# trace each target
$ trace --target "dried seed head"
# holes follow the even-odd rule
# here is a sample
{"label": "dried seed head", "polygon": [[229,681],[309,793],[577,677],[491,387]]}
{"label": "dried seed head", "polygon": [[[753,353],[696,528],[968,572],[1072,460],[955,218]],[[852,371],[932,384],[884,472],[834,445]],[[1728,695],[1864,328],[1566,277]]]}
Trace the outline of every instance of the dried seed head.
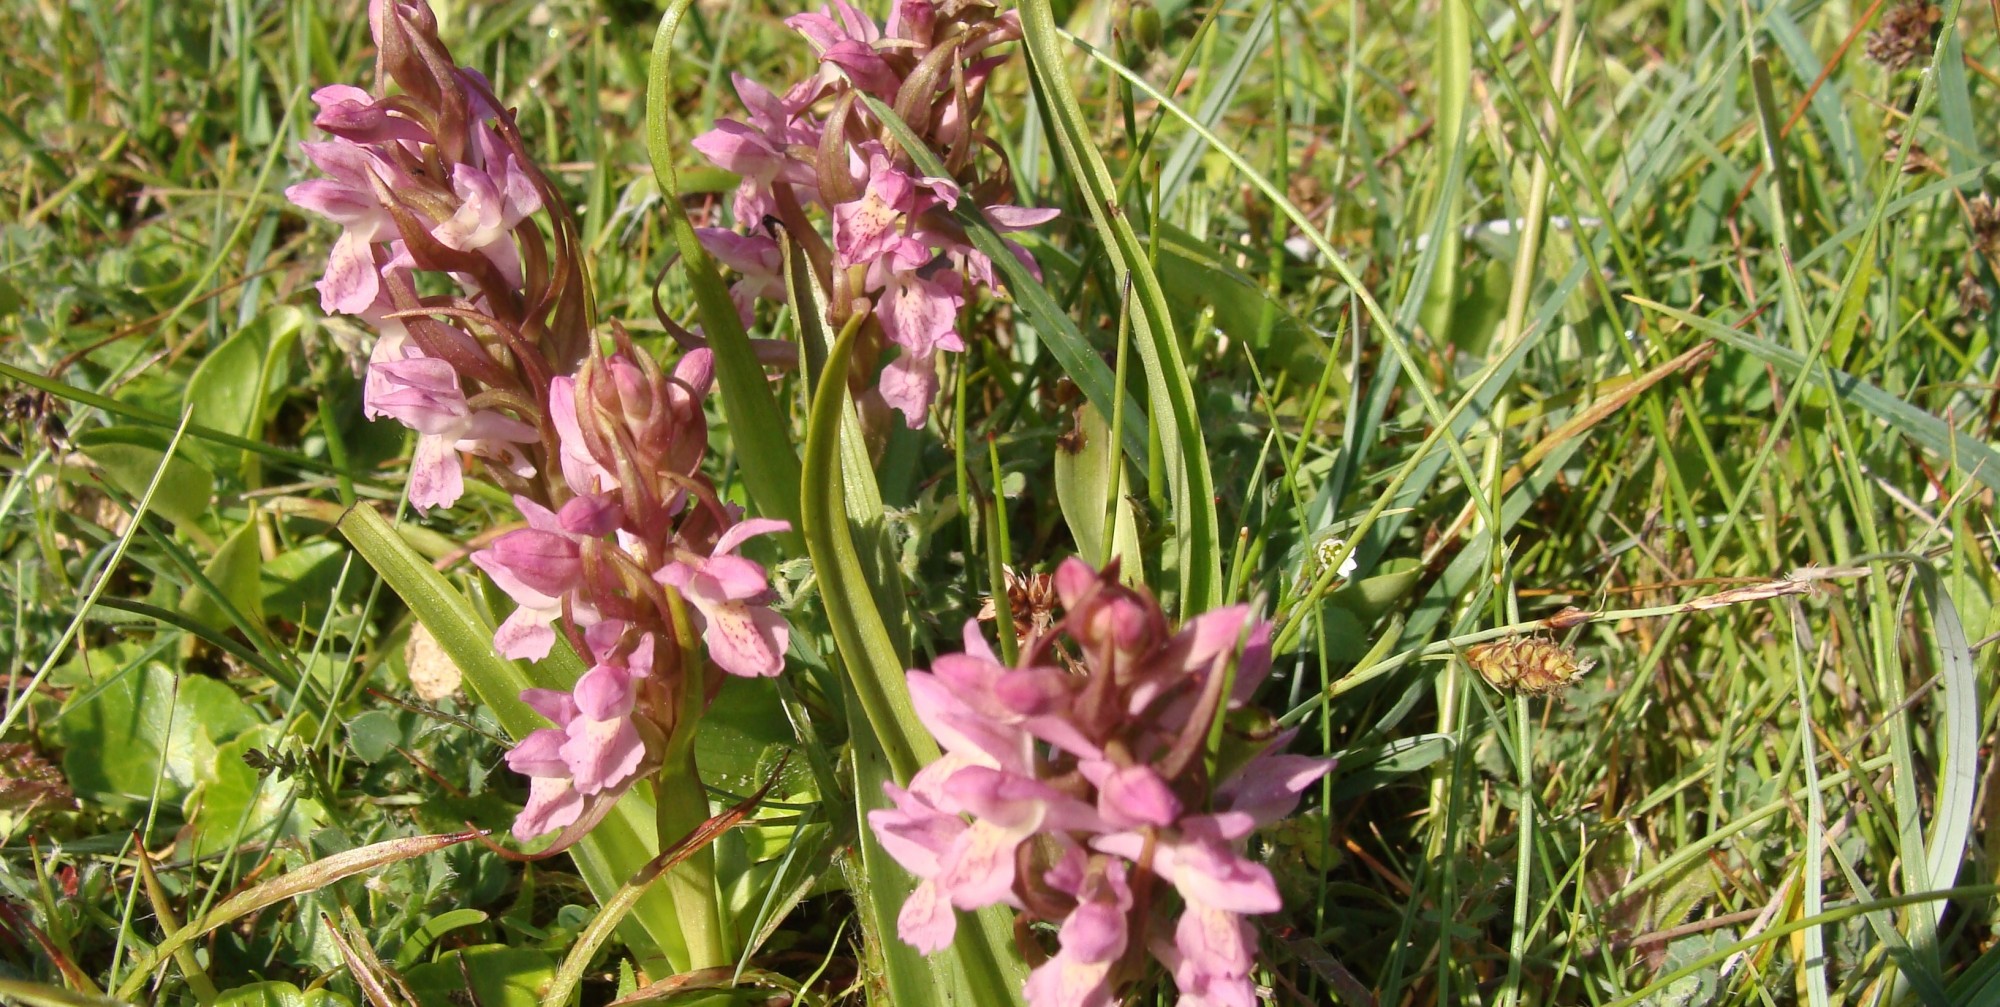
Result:
{"label": "dried seed head", "polygon": [[[1030,645],[1048,631],[1053,624],[1053,613],[1057,599],[1052,575],[1044,573],[1022,573],[1007,565],[1003,571],[1010,613],[1018,639],[1024,647]],[[983,602],[977,617],[984,622],[997,618],[997,606],[990,595]]]}
{"label": "dried seed head", "polygon": [[[0,422],[17,428],[22,436],[17,452],[26,453],[27,449],[46,447],[56,450],[66,450],[68,445],[67,429],[60,416],[65,404],[47,392],[31,388],[13,388],[0,395]],[[0,430],[0,445],[14,446],[8,435],[13,431]]]}
{"label": "dried seed head", "polygon": [[1967,201],[1968,229],[1971,242],[1976,250],[1985,255],[1993,255],[2000,250],[2000,202],[1996,202],[1990,195],[1982,193]]}
{"label": "dried seed head", "polygon": [[1924,57],[1932,48],[1932,31],[1942,17],[1940,9],[1928,0],[1905,0],[1885,15],[1876,31],[1870,35],[1865,47],[1866,56],[1893,73],[1914,64]]}
{"label": "dried seed head", "polygon": [[1592,668],[1595,662],[1579,659],[1572,648],[1538,637],[1512,637],[1472,647],[1466,653],[1467,662],[1496,689],[1534,695],[1548,694],[1564,690]]}
{"label": "dried seed head", "polygon": [[1894,127],[1887,127],[1884,132],[1884,148],[1881,155],[1884,163],[1895,165],[1901,160],[1901,171],[1908,175],[1919,175],[1927,173],[1945,174],[1941,167],[1918,139],[1910,139],[1907,157],[1901,152],[1906,138],[1902,131]]}
{"label": "dried seed head", "polygon": [[1972,270],[1963,270],[1960,275],[1957,287],[1957,294],[1962,315],[1977,318],[1985,316],[1992,307],[1991,295]]}

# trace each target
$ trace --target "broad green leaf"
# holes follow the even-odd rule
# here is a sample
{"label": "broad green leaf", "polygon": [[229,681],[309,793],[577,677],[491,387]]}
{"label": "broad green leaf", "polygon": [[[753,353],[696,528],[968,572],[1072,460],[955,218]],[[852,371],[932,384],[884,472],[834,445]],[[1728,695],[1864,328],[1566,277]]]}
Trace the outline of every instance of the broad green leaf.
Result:
{"label": "broad green leaf", "polygon": [[48,730],[51,740],[63,750],[63,768],[73,790],[85,800],[115,809],[142,813],[157,788],[161,801],[177,803],[195,787],[213,778],[218,765],[218,746],[259,725],[260,720],[228,684],[198,675],[183,676],[177,684],[174,672],[160,662],[148,661],[136,667],[110,669],[88,687],[81,687]]}
{"label": "broad green leaf", "polygon": [[[197,425],[249,440],[261,440],[273,396],[282,391],[292,349],[305,323],[305,312],[296,306],[277,304],[208,353],[189,380],[182,404]],[[217,471],[242,465],[247,476],[257,456],[207,442],[197,442],[193,449]]]}
{"label": "broad green leaf", "polygon": [[[1284,301],[1274,297],[1212,244],[1170,223],[1160,223],[1156,265],[1175,324],[1186,330],[1204,319],[1233,340],[1257,351],[1260,366],[1287,372],[1294,383],[1310,388],[1320,380],[1325,364],[1329,339],[1300,319]],[[1081,264],[1051,248],[1030,243],[1050,282],[1059,287],[1074,283]],[[1345,396],[1348,382],[1344,372],[1336,369],[1333,376],[1335,394]],[[1150,234],[1140,236],[1152,251]],[[1128,433],[1134,417],[1127,413]],[[1094,352],[1090,359],[1103,363]],[[1142,434],[1144,416],[1138,417]]]}
{"label": "broad green leaf", "polygon": [[[914,714],[904,674],[904,665],[876,606],[850,530],[844,467],[836,456],[849,397],[846,376],[857,330],[849,329],[833,347],[818,385],[807,430],[803,530],[818,578],[820,593],[851,690],[850,700],[866,718],[851,725],[859,760],[881,759],[880,768],[857,767],[860,810],[880,803],[882,780],[904,781],[940,754],[935,741]],[[1019,966],[991,912],[976,917],[978,924],[960,927],[953,949],[964,974],[950,973],[948,963],[935,959],[923,969],[928,979],[911,974],[918,966],[888,944],[892,931],[879,929],[909,890],[908,878],[884,856],[866,856],[873,839],[862,822],[864,853],[861,883],[878,902],[871,912],[891,984],[891,1003],[1013,1004],[1020,985]]]}
{"label": "broad green leaf", "polygon": [[[168,459],[150,509],[165,517],[190,538],[205,547],[212,547],[213,538],[202,522],[208,514],[213,491],[214,477],[208,470],[183,457]],[[82,452],[100,466],[107,481],[122,493],[132,497],[141,496],[152,482],[155,473],[161,470],[165,451],[142,442],[112,440],[108,435],[119,427],[94,432],[102,437],[82,444]],[[153,439],[150,431],[134,431],[140,438]]]}
{"label": "broad green leaf", "polygon": [[766,752],[795,744],[796,738],[770,679],[749,679],[732,676],[727,677],[704,715],[695,742],[697,762],[705,781],[740,795],[752,792],[763,783],[758,771],[766,766]]}
{"label": "broad green leaf", "polygon": [[[902,581],[885,519],[879,482],[855,409],[844,407],[840,415],[839,454],[845,510],[861,567],[861,582],[868,585],[900,664],[907,666],[911,635]],[[824,298],[801,249],[794,244],[788,248],[787,283],[789,303],[801,346],[818,347],[818,353],[807,353],[808,367],[814,359],[822,370],[836,340],[823,321],[827,315]],[[816,383],[824,373],[807,376]]]}
{"label": "broad green leaf", "polygon": [[345,722],[344,729],[348,746],[362,762],[373,763],[389,755],[403,740],[403,731],[394,714],[378,709],[367,711]]}
{"label": "broad green leaf", "polygon": [[1790,11],[1780,5],[1760,12],[1764,34],[1783,52],[1783,59],[1776,61],[1780,68],[1792,74],[1820,126],[1817,134],[1828,147],[1825,161],[1837,168],[1850,186],[1867,184],[1867,165],[1861,154],[1851,119],[1845,109],[1847,85],[1842,76],[1826,72],[1814,44]]}
{"label": "broad green leaf", "polygon": [[326,810],[316,802],[296,796],[297,782],[274,774],[261,777],[243,758],[250,750],[271,748],[280,736],[275,726],[265,725],[215,749],[212,774],[188,796],[183,811],[192,826],[197,849],[206,852],[226,849],[236,842],[267,842],[304,836],[327,819]]}
{"label": "broad green leaf", "polygon": [[[1110,502],[1115,464],[1123,465],[1123,456],[1110,448],[1110,423],[1087,401],[1077,410],[1074,442],[1057,441],[1054,463],[1055,487],[1060,508],[1076,544],[1079,555],[1095,566],[1106,555],[1120,559],[1120,579],[1129,585],[1143,583],[1147,570],[1138,535],[1135,513],[1127,497],[1136,485],[1129,471],[1119,475],[1117,501]],[[1106,518],[1115,509],[1115,547],[1106,554]]]}
{"label": "broad green leaf", "polygon": [[288,368],[286,359],[306,323],[305,311],[293,305],[275,305],[209,352],[190,379],[183,405],[194,413],[195,422],[211,429],[256,440],[261,434],[271,396],[281,391]]}
{"label": "broad green leaf", "polygon": [[[1039,12],[1031,29],[1027,27],[1028,17],[1023,18],[1031,53],[1042,48],[1050,59],[1056,58],[1052,39],[1059,34],[1138,92],[1158,103],[1163,112],[1176,116],[1234,166],[1241,176],[1299,229],[1299,233],[1347,286],[1373,325],[1384,345],[1392,352],[1396,368],[1409,372],[1417,370],[1414,355],[1400,328],[1382,309],[1355,268],[1277,184],[1250,164],[1239,151],[1221,142],[1206,126],[1140,75],[1081,40],[1045,22],[1046,1],[1022,9]],[[1434,427],[1442,428],[1453,422],[1425,381],[1409,381],[1406,388],[1414,393]],[[1433,442],[1443,447],[1469,485],[1480,481],[1457,439],[1439,438]],[[1490,524],[1500,523],[1483,497],[1475,495],[1475,502]],[[1517,354],[1535,342],[1524,338],[1517,341]],[[1555,297],[1545,310],[1552,311],[1563,302]],[[1409,474],[1407,470],[1394,478],[1400,485]],[[1581,276],[1583,263],[1579,262],[1571,274]],[[1384,383],[1382,392],[1386,395],[1390,386]],[[1281,635],[1281,647],[1289,644]],[[1531,329],[1541,328],[1540,319]],[[1576,281],[1565,279],[1565,287]],[[1037,55],[1036,63],[1047,62]]]}
{"label": "broad green leaf", "polygon": [[263,981],[221,991],[209,1007],[306,1007],[307,1002],[304,994],[292,983],[280,981]]}
{"label": "broad green leaf", "polygon": [[[1971,648],[1954,603],[1937,572],[1925,562],[1911,565],[1930,615],[1932,641],[1937,651],[1941,687],[1935,699],[1939,710],[1935,751],[1943,753],[1936,769],[1938,782],[1926,859],[1931,888],[1952,888],[1962,870],[1977,796],[1981,709],[1976,667]],[[1932,905],[1933,919],[1941,919],[1946,906],[1942,902]]]}
{"label": "broad green leaf", "polygon": [[[253,622],[262,623],[263,617],[262,555],[256,522],[250,520],[227,538],[202,569],[204,576],[241,614]],[[230,625],[228,616],[214,598],[197,586],[183,596],[180,608],[182,612],[207,625],[220,628]]]}
{"label": "broad green leaf", "polygon": [[940,754],[935,742],[916,717],[904,677],[904,662],[877,605],[850,526],[847,505],[846,468],[837,457],[843,420],[850,408],[846,378],[857,329],[843,335],[829,356],[815,395],[807,434],[802,501],[802,527],[836,645],[872,729],[878,738],[897,781],[904,781]]}
{"label": "broad green leaf", "polygon": [[427,920],[405,940],[395,957],[394,964],[397,969],[406,970],[415,965],[427,950],[443,935],[454,930],[483,923],[490,919],[487,913],[476,909],[460,908],[442,913]]}
{"label": "broad green leaf", "polygon": [[316,625],[324,616],[351,552],[336,541],[322,539],[307,542],[278,554],[260,565],[261,611],[303,625]]}
{"label": "broad green leaf", "polygon": [[446,952],[438,961],[413,967],[404,979],[421,1007],[455,1007],[468,1001],[486,1007],[538,1007],[555,974],[555,958],[538,948],[483,945]]}
{"label": "broad green leaf", "polygon": [[1345,586],[1327,596],[1330,603],[1351,612],[1365,624],[1371,623],[1385,615],[1420,582],[1423,572],[1421,560],[1405,557],[1378,564],[1372,576]]}
{"label": "broad green leaf", "polygon": [[256,326],[241,330],[208,353],[189,379],[183,404],[192,414],[194,422],[238,436],[256,437],[261,403],[261,375],[265,354],[263,334]]}

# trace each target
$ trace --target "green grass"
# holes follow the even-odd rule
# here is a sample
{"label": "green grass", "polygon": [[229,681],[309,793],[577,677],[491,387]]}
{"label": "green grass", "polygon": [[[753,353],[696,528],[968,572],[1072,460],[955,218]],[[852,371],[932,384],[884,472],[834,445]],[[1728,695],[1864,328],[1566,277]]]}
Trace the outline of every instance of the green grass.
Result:
{"label": "green grass", "polygon": [[[1279,671],[1264,704],[1341,762],[1304,815],[1264,838],[1290,908],[1262,921],[1262,981],[1278,1003],[1486,1004],[1964,1004],[1996,999],[1994,809],[1996,384],[1995,243],[1974,225],[1995,145],[1995,11],[1948,6],[1934,52],[1894,73],[1864,55],[1890,5],[1491,0],[1380,4],[1229,0],[1217,9],[1166,1],[1156,50],[1119,43],[1117,4],[1059,6],[1036,52],[1065,61],[1075,103],[1016,59],[987,103],[1025,203],[1067,211],[1030,239],[1045,285],[974,313],[992,332],[948,370],[945,420],[891,441],[858,508],[881,515],[855,569],[899,568],[910,590],[882,608],[924,665],[990,589],[993,560],[1044,570],[1072,550],[1054,459],[1077,408],[1059,378],[1115,410],[1149,580],[1174,606],[1257,599],[1282,627]],[[285,204],[319,84],[367,80],[365,2],[28,0],[0,9],[0,363],[27,416],[6,425],[0,648],[10,676],[0,766],[0,998],[117,991],[178,1004],[268,979],[364,1000],[343,942],[401,971],[418,1001],[438,1003],[475,971],[485,1005],[531,1001],[496,984],[551,975],[598,911],[568,859],[520,866],[470,843],[321,885],[193,941],[155,987],[134,973],[172,931],[263,882],[366,844],[508,823],[522,789],[498,761],[507,713],[465,696],[413,699],[407,611],[331,526],[349,504],[397,507],[402,431],[361,419],[355,322],[321,317],[313,287],[332,233]],[[638,0],[438,2],[457,59],[485,71],[579,215],[601,312],[658,346],[651,287],[676,248],[646,149],[647,54],[660,11]],[[732,835],[715,849],[736,913],[775,933],[742,974],[815,1003],[860,998],[867,967],[833,853],[854,838],[838,796],[848,729],[819,600],[797,549],[775,556],[802,631],[794,686],[740,701],[703,736],[702,768],[720,807],[753,790],[785,747],[805,750],[770,814],[819,817]],[[730,71],[778,85],[806,66],[784,3],[697,4],[667,79],[675,139],[736,111]],[[1464,658],[1505,626],[1569,644],[1595,668],[1557,697],[1525,698],[1489,688]],[[490,486],[402,536],[491,614],[456,549],[506,516]],[[650,939],[627,927],[584,965],[583,1001],[607,1002]],[[689,214],[715,215],[733,181],[670,146]],[[718,415],[715,454],[739,499],[750,476]],[[773,387],[799,444],[811,401],[796,378]],[[674,269],[660,299],[685,320],[694,295]],[[1566,606],[1600,614],[1544,628]],[[1351,547],[1357,581],[1330,574]],[[753,335],[794,330],[768,312]]]}

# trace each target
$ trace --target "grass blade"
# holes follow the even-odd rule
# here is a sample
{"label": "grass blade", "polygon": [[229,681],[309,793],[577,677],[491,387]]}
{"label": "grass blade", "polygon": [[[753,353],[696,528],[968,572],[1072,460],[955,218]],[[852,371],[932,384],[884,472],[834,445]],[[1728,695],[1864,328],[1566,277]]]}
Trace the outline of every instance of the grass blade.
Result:
{"label": "grass blade", "polygon": [[[800,462],[788,434],[792,426],[775,397],[714,262],[697,237],[680,199],[669,120],[669,94],[672,80],[674,36],[693,0],[676,0],[663,12],[652,44],[646,96],[646,146],[681,260],[695,295],[703,331],[714,354],[717,382],[749,493],[764,515],[790,522],[795,530],[800,522]],[[788,552],[797,552],[797,532],[784,534]]]}
{"label": "grass blade", "polygon": [[436,851],[473,839],[482,833],[472,830],[454,833],[394,839],[338,853],[292,871],[233,896],[181,928],[152,950],[151,954],[132,970],[115,994],[118,1000],[130,1000],[142,991],[154,970],[172,955],[201,936],[262,909],[317,890],[354,875]]}
{"label": "grass blade", "polygon": [[[1991,489],[2000,490],[2000,453],[1989,445],[1950,426],[1941,419],[1852,374],[1820,364],[1828,387],[1936,455],[1940,460],[1959,468]],[[1806,355],[1710,319],[1641,298],[1630,298],[1634,303],[1680,322],[1733,347],[1743,350],[1789,375],[1798,377],[1806,368]]]}
{"label": "grass blade", "polygon": [[1161,437],[1179,557],[1180,611],[1184,617],[1211,609],[1222,601],[1221,551],[1209,458],[1181,348],[1160,281],[1143,246],[1117,202],[1117,187],[1091,137],[1063,61],[1062,39],[1049,0],[1027,0],[1019,6],[1025,45],[1061,161],[1083,194],[1113,275],[1131,282],[1134,332],[1146,373],[1149,405]]}

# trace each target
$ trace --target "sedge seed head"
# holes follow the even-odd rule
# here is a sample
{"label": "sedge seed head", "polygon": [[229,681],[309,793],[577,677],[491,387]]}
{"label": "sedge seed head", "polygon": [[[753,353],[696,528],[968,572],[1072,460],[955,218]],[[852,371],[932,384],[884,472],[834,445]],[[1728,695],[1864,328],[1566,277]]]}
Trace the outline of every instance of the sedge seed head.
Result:
{"label": "sedge seed head", "polygon": [[1543,695],[1563,691],[1590,670],[1594,662],[1578,658],[1573,648],[1542,638],[1525,636],[1508,638],[1472,647],[1466,653],[1467,662],[1496,689],[1532,695]]}

